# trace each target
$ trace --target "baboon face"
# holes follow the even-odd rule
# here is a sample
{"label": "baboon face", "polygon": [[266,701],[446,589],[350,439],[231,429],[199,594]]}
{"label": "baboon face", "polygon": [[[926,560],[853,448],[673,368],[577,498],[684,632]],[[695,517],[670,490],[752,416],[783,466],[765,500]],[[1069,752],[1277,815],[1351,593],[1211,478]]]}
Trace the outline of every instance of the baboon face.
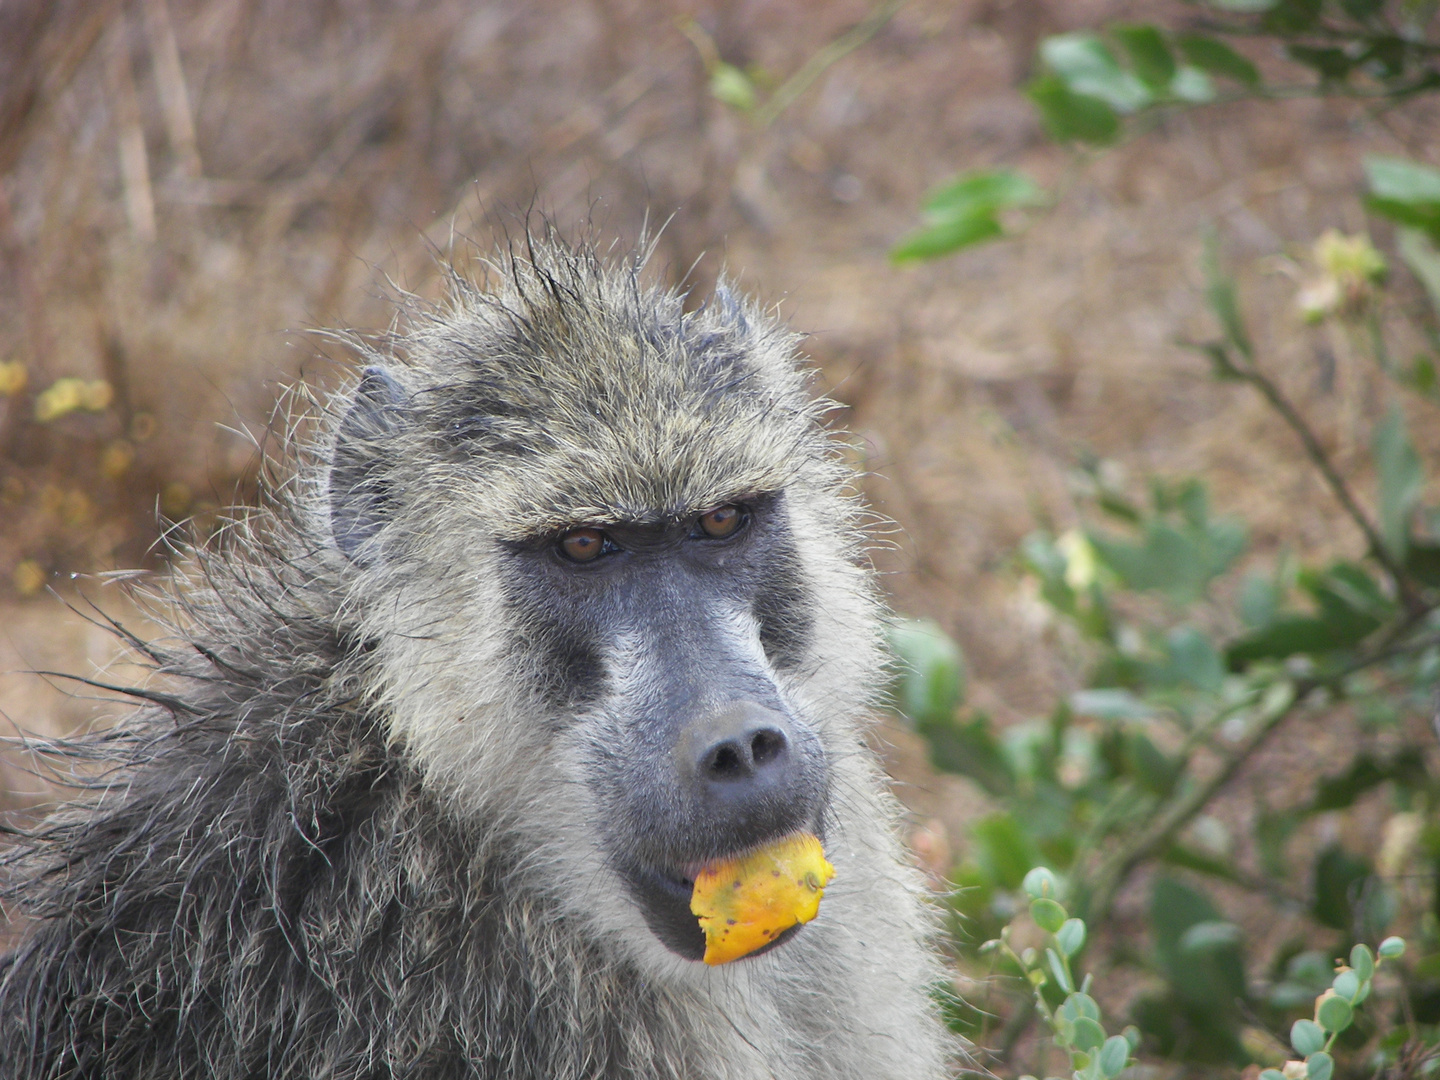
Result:
{"label": "baboon face", "polygon": [[[363,602],[396,613],[388,629],[394,700],[417,716],[400,733],[439,772],[463,772],[471,794],[510,787],[512,801],[533,801],[538,784],[570,785],[546,810],[554,827],[584,836],[549,862],[581,892],[607,877],[632,914],[607,922],[643,926],[673,954],[698,961],[705,941],[689,905],[697,868],[799,830],[825,835],[836,749],[816,701],[834,712],[847,694],[845,666],[869,675],[868,602],[842,549],[851,542],[832,459],[792,354],[793,337],[724,296],[706,313],[687,315],[675,294],[643,292],[592,267],[570,265],[529,293],[480,300],[412,348],[425,362],[369,368],[338,431],[329,478],[331,535],[380,599]],[[814,532],[828,515],[835,534],[825,556]],[[550,774],[530,767],[537,758],[556,764]]]}
{"label": "baboon face", "polygon": [[827,793],[826,756],[816,733],[787,702],[775,674],[803,654],[808,626],[806,593],[782,493],[749,495],[663,523],[603,522],[507,545],[506,602],[526,647],[543,651],[540,690],[574,729],[567,733],[590,758],[589,783],[600,811],[598,827],[606,854],[653,932],[670,950],[693,960],[704,954],[704,940],[689,905],[697,867],[798,830],[821,832]]}

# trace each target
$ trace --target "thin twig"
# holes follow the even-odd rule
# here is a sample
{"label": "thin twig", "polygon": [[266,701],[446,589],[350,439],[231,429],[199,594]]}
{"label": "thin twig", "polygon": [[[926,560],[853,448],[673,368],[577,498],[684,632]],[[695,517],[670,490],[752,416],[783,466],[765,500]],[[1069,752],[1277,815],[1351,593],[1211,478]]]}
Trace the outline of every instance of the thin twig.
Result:
{"label": "thin twig", "polygon": [[878,33],[902,7],[906,0],[888,0],[852,29],[824,46],[811,56],[802,67],[787,79],[755,113],[756,122],[761,127],[767,127],[807,89],[828,68]]}
{"label": "thin twig", "polygon": [[1276,383],[1252,365],[1240,366],[1221,350],[1196,346],[1209,353],[1223,368],[1225,374],[1244,381],[1256,388],[1299,438],[1307,455],[1319,471],[1346,512],[1364,534],[1370,554],[1384,569],[1394,582],[1406,611],[1412,615],[1428,611],[1428,606],[1416,592],[1408,574],[1393,558],[1374,524],[1355,498],[1344,478],[1336,468],[1327,452],[1303,417],[1285,396]]}
{"label": "thin twig", "polygon": [[1419,613],[1412,613],[1393,628],[1374,648],[1352,663],[1325,674],[1297,681],[1289,703],[1264,715],[1248,740],[1228,757],[1215,774],[1180,797],[1156,818],[1149,828],[1105,860],[1095,875],[1084,916],[1093,923],[1098,922],[1107,914],[1115,895],[1133,870],[1141,863],[1169,844],[1190,821],[1201,812],[1290,715],[1319,690],[1332,688],[1351,675],[1392,658],[1415,647],[1434,644],[1434,639],[1398,644],[1429,612],[1428,608]]}

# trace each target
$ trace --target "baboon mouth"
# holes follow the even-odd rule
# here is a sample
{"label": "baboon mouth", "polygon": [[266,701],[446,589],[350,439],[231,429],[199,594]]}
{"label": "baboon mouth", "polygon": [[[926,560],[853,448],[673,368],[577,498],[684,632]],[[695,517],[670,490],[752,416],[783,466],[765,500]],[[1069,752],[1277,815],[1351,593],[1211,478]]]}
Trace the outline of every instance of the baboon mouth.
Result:
{"label": "baboon mouth", "polygon": [[[701,961],[706,953],[706,937],[690,907],[694,886],[693,870],[666,870],[654,867],[636,867],[625,873],[632,895],[653,934],[671,951],[689,960]],[[802,928],[799,923],[783,931],[772,941],[751,953],[747,958],[761,955],[789,941]]]}

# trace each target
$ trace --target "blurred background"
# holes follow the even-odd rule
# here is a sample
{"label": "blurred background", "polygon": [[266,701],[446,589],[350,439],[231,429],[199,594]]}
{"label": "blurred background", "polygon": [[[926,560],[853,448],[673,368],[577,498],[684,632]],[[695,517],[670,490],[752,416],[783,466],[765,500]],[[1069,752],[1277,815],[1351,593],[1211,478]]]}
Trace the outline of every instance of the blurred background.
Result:
{"label": "blurred background", "polygon": [[[95,673],[118,652],[114,639],[54,598],[143,621],[104,571],[159,567],[162,523],[187,520],[202,536],[224,506],[252,499],[271,408],[285,385],[344,379],[348,358],[315,330],[387,327],[397,288],[438,297],[447,251],[467,259],[520,232],[529,210],[625,244],[660,224],[653,273],[704,296],[723,269],[799,329],[878,514],[876,561],[897,614],[898,704],[876,735],[909,812],[915,856],[948,895],[957,981],[936,995],[994,1073],[1115,1075],[1058,1009],[1095,1007],[1107,1036],[1132,1024],[1130,1070],[1232,1074],[1309,1056],[1292,1027],[1355,961],[1351,947],[1403,933],[1410,946],[1352,992],[1353,1020],[1329,1018],[1308,1075],[1428,1074],[1440,1007],[1436,740],[1428,728],[1440,655],[1434,611],[1440,574],[1425,466],[1440,448],[1434,397],[1440,225],[1440,81],[1433,4],[1251,0],[1199,4],[1059,0],[751,1],[6,0],[0,7],[0,711],[11,725],[64,735],[114,711],[31,669]],[[1083,934],[1052,942],[1021,881],[1042,863]],[[8,806],[35,806],[51,796],[18,751],[0,774]],[[1044,968],[1046,941],[1075,971]],[[1037,1004],[1024,970],[1048,971]]]}

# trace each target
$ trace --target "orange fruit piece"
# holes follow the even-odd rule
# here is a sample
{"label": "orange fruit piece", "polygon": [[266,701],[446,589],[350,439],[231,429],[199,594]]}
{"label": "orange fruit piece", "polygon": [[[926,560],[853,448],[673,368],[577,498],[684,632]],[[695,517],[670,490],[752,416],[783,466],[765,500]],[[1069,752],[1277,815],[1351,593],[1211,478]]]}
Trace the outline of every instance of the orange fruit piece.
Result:
{"label": "orange fruit piece", "polygon": [[783,931],[816,918],[824,889],[834,875],[834,868],[825,858],[820,840],[806,832],[785,837],[744,856],[713,862],[696,875],[690,906],[706,936],[705,963],[713,966],[740,959],[773,942]]}

